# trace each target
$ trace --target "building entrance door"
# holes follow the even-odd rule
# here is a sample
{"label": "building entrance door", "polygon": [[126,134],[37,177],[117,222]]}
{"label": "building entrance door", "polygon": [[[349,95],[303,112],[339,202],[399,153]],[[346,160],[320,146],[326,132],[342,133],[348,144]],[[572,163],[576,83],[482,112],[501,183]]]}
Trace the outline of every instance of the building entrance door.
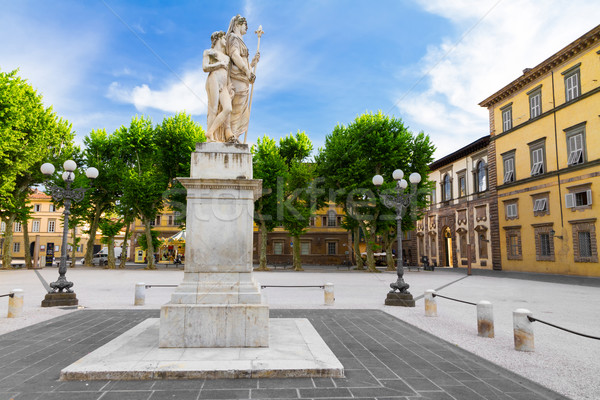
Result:
{"label": "building entrance door", "polygon": [[445,261],[445,266],[453,267],[452,246],[452,241],[451,232],[449,227],[445,227],[443,233],[444,239]]}

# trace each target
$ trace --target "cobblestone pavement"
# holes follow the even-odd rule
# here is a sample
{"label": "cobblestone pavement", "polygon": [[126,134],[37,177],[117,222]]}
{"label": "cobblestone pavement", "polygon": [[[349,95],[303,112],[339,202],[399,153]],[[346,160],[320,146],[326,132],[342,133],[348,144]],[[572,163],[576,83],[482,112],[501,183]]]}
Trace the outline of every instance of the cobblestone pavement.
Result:
{"label": "cobblestone pavement", "polygon": [[450,399],[469,400],[473,399],[510,400],[565,399],[565,397],[458,348],[378,310],[271,310],[271,317],[308,318],[345,367],[346,378],[317,378],[155,381],[90,381],[62,382],[58,380],[60,370],[146,319],[160,317],[157,310],[82,310],[58,318],[0,336],[0,400],[72,400],[76,400],[243,399],[420,399],[443,400]]}

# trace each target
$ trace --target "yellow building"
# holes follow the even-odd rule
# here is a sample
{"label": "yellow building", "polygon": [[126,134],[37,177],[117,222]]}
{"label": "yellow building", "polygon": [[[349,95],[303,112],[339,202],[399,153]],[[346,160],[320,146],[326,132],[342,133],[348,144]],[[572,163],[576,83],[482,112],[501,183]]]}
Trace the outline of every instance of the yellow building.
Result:
{"label": "yellow building", "polygon": [[[24,259],[28,247],[34,261],[40,261],[43,267],[46,254],[53,253],[55,257],[59,257],[61,253],[62,237],[63,233],[62,216],[63,209],[55,207],[51,197],[36,189],[29,197],[29,202],[32,207],[32,218],[28,221],[29,245],[24,243],[23,226],[19,223],[14,223],[13,230],[12,257],[15,259]],[[76,257],[83,257],[84,253],[84,239],[82,239],[76,250]],[[0,233],[4,236],[6,226],[3,221],[0,228]],[[76,235],[81,237],[81,227],[76,227]],[[70,244],[68,250],[70,257],[72,250]],[[71,243],[71,232],[69,232],[69,237],[68,242]]]}
{"label": "yellow building", "polygon": [[495,147],[498,182],[498,211],[500,230],[501,265],[504,270],[509,270],[590,276],[600,276],[598,260],[596,228],[600,197],[600,27],[598,26],[535,67],[525,69],[521,76],[480,103],[489,110],[491,137],[490,146]]}
{"label": "yellow building", "polygon": [[[342,208],[331,204],[318,210],[311,219],[306,233],[300,237],[300,248],[302,264],[335,265],[340,265],[353,260],[351,233],[341,226],[344,214]],[[267,260],[269,264],[282,264],[291,265],[293,258],[293,239],[281,225],[267,235]],[[254,262],[258,263],[261,236],[255,223],[254,230],[254,247],[253,254]]]}

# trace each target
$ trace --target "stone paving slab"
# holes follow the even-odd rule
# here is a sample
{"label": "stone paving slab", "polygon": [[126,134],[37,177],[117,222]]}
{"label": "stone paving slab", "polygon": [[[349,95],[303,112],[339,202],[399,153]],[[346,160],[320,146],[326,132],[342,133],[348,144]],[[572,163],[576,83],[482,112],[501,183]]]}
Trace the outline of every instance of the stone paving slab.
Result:
{"label": "stone paving slab", "polygon": [[82,310],[0,336],[0,400],[50,400],[57,399],[98,400],[125,399],[129,400],[192,399],[341,399],[468,400],[532,400],[565,399],[565,397],[478,357],[378,310],[271,310],[270,318],[307,318],[344,366],[346,378],[232,379],[205,380],[91,381],[59,381],[60,371],[69,365],[147,319],[159,317],[159,310]]}

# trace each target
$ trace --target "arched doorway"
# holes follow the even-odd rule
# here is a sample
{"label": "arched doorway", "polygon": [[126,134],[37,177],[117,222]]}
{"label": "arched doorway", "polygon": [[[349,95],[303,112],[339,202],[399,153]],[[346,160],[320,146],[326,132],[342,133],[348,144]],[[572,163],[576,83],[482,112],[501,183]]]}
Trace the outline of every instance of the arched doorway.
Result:
{"label": "arched doorway", "polygon": [[445,266],[453,267],[452,246],[452,238],[451,231],[449,227],[445,227],[443,231],[444,243],[445,262]]}

